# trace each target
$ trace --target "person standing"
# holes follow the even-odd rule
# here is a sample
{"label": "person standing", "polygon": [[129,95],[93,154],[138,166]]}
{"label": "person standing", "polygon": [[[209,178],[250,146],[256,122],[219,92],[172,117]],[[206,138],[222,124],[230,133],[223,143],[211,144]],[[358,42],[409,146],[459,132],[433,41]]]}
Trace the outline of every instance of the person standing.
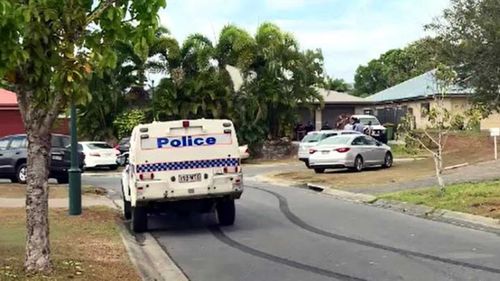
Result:
{"label": "person standing", "polygon": [[326,121],[321,128],[321,130],[330,130],[332,129],[329,124],[328,121]]}
{"label": "person standing", "polygon": [[343,129],[346,130],[354,130],[354,119],[356,118],[352,117],[348,120],[350,121],[345,125]]}
{"label": "person standing", "polygon": [[306,132],[306,134],[312,131],[314,131],[314,126],[312,122],[313,121],[308,121],[308,122],[305,128]]}
{"label": "person standing", "polygon": [[354,130],[360,132],[360,133],[364,133],[364,126],[360,121],[360,120],[356,118],[355,120],[354,118],[354,123],[353,128]]}

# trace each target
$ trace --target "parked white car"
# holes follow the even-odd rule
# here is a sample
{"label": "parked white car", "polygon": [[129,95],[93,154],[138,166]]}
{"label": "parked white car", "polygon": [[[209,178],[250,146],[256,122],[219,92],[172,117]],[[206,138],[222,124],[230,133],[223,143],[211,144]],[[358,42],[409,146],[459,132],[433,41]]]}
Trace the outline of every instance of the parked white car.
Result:
{"label": "parked white car", "polygon": [[309,162],[310,168],[314,169],[316,173],[323,173],[325,169],[344,168],[349,168],[358,172],[362,170],[366,167],[377,166],[381,166],[385,168],[391,167],[393,163],[393,156],[390,147],[380,142],[369,136],[363,135],[341,135],[326,139],[320,142],[310,150]]}
{"label": "parked white car", "polygon": [[321,141],[325,139],[333,136],[350,134],[361,134],[360,132],[349,130],[324,130],[320,131],[313,131],[308,133],[302,140],[299,145],[298,152],[298,159],[303,162],[304,162],[307,167],[309,167],[309,150],[316,145]]}
{"label": "parked white car", "polygon": [[118,166],[117,163],[117,156],[121,153],[116,149],[104,142],[88,142],[79,142],[79,145],[81,145],[81,151],[85,154],[84,167],[86,168],[107,167],[112,170],[116,170]]}
{"label": "parked white car", "polygon": [[248,145],[241,145],[243,146],[239,146],[240,157],[242,161],[243,160],[248,159],[250,157],[250,153],[249,150]]}

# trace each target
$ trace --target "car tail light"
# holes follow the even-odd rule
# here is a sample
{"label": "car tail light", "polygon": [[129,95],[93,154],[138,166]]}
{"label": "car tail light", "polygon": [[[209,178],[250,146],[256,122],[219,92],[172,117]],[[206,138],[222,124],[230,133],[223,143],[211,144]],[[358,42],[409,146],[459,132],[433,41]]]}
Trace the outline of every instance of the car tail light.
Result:
{"label": "car tail light", "polygon": [[349,151],[351,149],[349,148],[338,148],[334,150],[340,153],[344,153]]}
{"label": "car tail light", "polygon": [[154,173],[151,173],[150,176],[151,179],[153,180],[155,176],[154,177]]}
{"label": "car tail light", "polygon": [[315,149],[309,149],[309,154],[313,154],[318,151]]}
{"label": "car tail light", "polygon": [[190,122],[187,120],[183,121],[182,124],[183,128],[188,128],[190,126]]}
{"label": "car tail light", "polygon": [[118,145],[120,144],[116,145],[113,147],[117,150],[121,149],[120,148],[120,145]]}
{"label": "car tail light", "polygon": [[226,167],[224,167],[223,170],[224,173],[228,173],[228,168]]}
{"label": "car tail light", "polygon": [[141,181],[144,180],[144,175],[143,174],[139,174],[139,178]]}
{"label": "car tail light", "polygon": [[92,152],[88,154],[91,156],[100,157],[100,154],[95,152]]}

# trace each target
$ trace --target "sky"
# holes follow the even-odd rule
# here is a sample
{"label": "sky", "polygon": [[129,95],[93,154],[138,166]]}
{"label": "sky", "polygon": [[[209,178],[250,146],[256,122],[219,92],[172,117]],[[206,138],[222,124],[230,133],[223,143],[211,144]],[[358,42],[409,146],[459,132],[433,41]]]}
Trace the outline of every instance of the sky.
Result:
{"label": "sky", "polygon": [[390,49],[404,47],[409,43],[430,34],[423,29],[423,25],[432,22],[449,4],[449,0],[167,0],[167,7],[159,13],[162,25],[168,28],[177,40],[182,41],[191,33],[202,33],[215,42],[222,27],[227,24],[235,24],[254,34],[259,24],[266,22],[272,22],[294,35],[303,49],[321,49],[323,53],[326,73],[336,78],[342,78],[349,82],[353,82],[356,68],[361,64],[365,64]]}

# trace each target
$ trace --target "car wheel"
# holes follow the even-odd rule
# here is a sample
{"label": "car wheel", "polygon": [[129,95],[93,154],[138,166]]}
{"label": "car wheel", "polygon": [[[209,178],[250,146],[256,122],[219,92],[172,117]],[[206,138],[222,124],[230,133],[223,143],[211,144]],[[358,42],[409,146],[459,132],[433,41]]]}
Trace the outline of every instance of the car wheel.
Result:
{"label": "car wheel", "polygon": [[233,225],[235,220],[235,206],[234,199],[229,199],[231,200],[224,200],[217,203],[216,207],[216,211],[218,219],[219,224],[223,226],[226,226]]}
{"label": "car wheel", "polygon": [[323,168],[315,168],[314,170],[316,174],[320,174],[324,173],[325,169]]}
{"label": "car wheel", "polygon": [[58,184],[65,184],[69,183],[69,175],[67,174],[61,174],[56,176],[56,181],[57,179]]}
{"label": "car wheel", "polygon": [[139,233],[147,231],[147,224],[148,222],[147,211],[145,207],[140,207],[136,206],[131,208],[131,227],[133,232]]}
{"label": "car wheel", "polygon": [[22,184],[25,184],[27,181],[27,166],[24,162],[23,164],[19,165],[16,171],[16,181]]}
{"label": "car wheel", "polygon": [[392,167],[393,161],[393,157],[391,153],[389,152],[387,152],[384,158],[384,164],[382,165],[384,168],[388,168]]}
{"label": "car wheel", "polygon": [[127,220],[130,220],[132,216],[131,209],[131,202],[125,200],[127,199],[123,198],[123,206],[124,206],[123,210],[124,214],[124,218]]}
{"label": "car wheel", "polygon": [[309,160],[305,160],[304,162],[307,168],[310,168]]}
{"label": "car wheel", "polygon": [[113,171],[116,170],[117,170],[118,166],[119,165],[111,165],[110,164],[109,169]]}
{"label": "car wheel", "polygon": [[354,164],[353,170],[357,172],[361,172],[363,170],[364,166],[363,160],[361,156],[358,155],[355,159]]}

